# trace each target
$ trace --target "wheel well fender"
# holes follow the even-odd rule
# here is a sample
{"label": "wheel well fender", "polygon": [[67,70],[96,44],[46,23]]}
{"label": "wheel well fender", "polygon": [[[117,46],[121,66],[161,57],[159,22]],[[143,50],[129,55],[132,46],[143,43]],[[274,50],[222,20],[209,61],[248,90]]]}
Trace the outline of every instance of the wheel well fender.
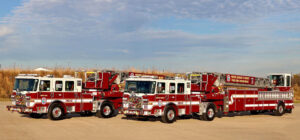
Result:
{"label": "wheel well fender", "polygon": [[98,108],[100,110],[102,105],[105,104],[110,104],[114,110],[114,106],[112,102],[108,100],[100,100],[100,104]]}
{"label": "wheel well fender", "polygon": [[214,103],[210,102],[209,104],[208,102],[208,106],[212,106],[213,107],[215,112],[217,111],[217,107]]}
{"label": "wheel well fender", "polygon": [[168,103],[167,106],[166,104],[163,110],[164,113],[166,109],[166,108],[170,106],[174,108],[176,113],[176,116],[178,116],[178,108],[176,104],[172,103]]}
{"label": "wheel well fender", "polygon": [[56,100],[52,102],[51,102],[49,106],[48,107],[48,112],[50,108],[53,104],[57,103],[60,104],[63,108],[64,109],[64,113],[68,113],[67,112],[66,106],[62,101]]}
{"label": "wheel well fender", "polygon": [[217,111],[217,109],[216,105],[212,102],[204,102],[200,103],[200,108],[199,112],[201,116],[204,112],[205,114],[207,109],[209,106],[212,106],[215,112]]}

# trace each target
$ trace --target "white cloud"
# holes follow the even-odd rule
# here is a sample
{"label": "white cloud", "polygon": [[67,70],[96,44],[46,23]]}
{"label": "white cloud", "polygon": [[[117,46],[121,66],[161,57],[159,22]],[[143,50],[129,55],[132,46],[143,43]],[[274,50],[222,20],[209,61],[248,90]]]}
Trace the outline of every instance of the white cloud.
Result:
{"label": "white cloud", "polygon": [[300,38],[288,38],[288,40],[298,42],[300,42]]}
{"label": "white cloud", "polygon": [[13,29],[9,28],[10,27],[2,26],[0,24],[0,37],[3,37],[13,33]]}

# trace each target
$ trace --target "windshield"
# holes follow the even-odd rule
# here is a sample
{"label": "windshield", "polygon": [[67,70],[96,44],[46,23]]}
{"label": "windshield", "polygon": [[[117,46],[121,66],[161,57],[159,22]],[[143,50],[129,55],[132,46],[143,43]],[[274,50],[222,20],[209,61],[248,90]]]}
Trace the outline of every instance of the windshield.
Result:
{"label": "windshield", "polygon": [[277,86],[284,86],[284,76],[282,75],[272,75],[271,78],[271,82],[272,80],[274,85],[275,84]]}
{"label": "windshield", "polygon": [[25,91],[35,91],[37,90],[38,80],[39,79],[16,79],[14,85],[14,90]]}
{"label": "windshield", "polygon": [[156,82],[150,81],[126,81],[125,92],[127,92],[132,93],[130,92],[139,93],[154,93],[155,89],[155,86]]}

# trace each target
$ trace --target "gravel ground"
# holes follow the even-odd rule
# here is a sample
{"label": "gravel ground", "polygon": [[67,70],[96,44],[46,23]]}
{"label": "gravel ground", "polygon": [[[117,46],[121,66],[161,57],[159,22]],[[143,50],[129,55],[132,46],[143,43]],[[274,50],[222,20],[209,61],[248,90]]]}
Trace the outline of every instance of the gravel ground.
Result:
{"label": "gravel ground", "polygon": [[248,139],[257,140],[262,139],[266,140],[269,139],[274,140],[278,139],[293,140],[300,140],[300,110],[298,110],[300,104],[296,104],[292,114],[286,114],[280,117],[268,114],[252,115],[245,113],[242,115],[236,115],[232,117],[228,117],[216,118],[213,122],[208,122],[195,119],[180,119],[172,124],[166,124],[162,123],[158,120],[152,119],[147,121],[135,120],[126,120],[123,115],[108,119],[102,119],[94,116],[86,117],[81,117],[78,115],[69,115],[66,119],[59,121],[51,121],[45,117],[40,119],[34,119],[29,117],[15,112],[13,113],[7,111],[5,106],[10,104],[10,102],[0,102],[0,140],[13,140],[18,139],[27,140],[36,140],[40,139],[44,140],[53,139],[63,139],[67,140],[70,139],[74,140],[79,139],[94,139],[115,140],[119,139],[142,140],[159,140],[163,139],[168,140],[203,139],[207,140],[232,139],[244,140]]}

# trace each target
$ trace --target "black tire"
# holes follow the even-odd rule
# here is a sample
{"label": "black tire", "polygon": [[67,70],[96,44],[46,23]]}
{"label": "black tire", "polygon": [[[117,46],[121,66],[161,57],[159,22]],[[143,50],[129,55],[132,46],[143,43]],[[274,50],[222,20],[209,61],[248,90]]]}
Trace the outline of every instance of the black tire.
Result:
{"label": "black tire", "polygon": [[172,123],[176,121],[176,112],[174,108],[170,106],[167,106],[165,110],[163,115],[161,116],[162,122],[167,123]]}
{"label": "black tire", "polygon": [[48,114],[47,115],[49,119],[54,120],[60,120],[64,118],[65,114],[64,108],[58,103],[55,103],[51,105],[48,111]]}
{"label": "black tire", "polygon": [[135,116],[136,115],[125,115],[126,119],[133,119]]}
{"label": "black tire", "polygon": [[286,109],[286,113],[292,113],[292,109]]}
{"label": "black tire", "polygon": [[145,116],[143,117],[138,117],[138,120],[143,121],[148,121],[149,119],[149,118]]}
{"label": "black tire", "polygon": [[94,114],[90,111],[83,111],[85,112],[81,112],[80,115],[84,117],[91,116]]}
{"label": "black tire", "polygon": [[267,113],[271,111],[268,110],[261,110],[260,113]]}
{"label": "black tire", "polygon": [[210,121],[214,120],[215,116],[216,116],[216,112],[214,107],[212,104],[208,106],[206,110],[206,114],[205,112],[202,116],[202,119],[206,121]]}
{"label": "black tire", "polygon": [[103,105],[102,103],[100,110],[96,112],[96,116],[98,116],[100,118],[108,118],[112,117],[112,116],[114,112],[114,110],[111,104],[109,103],[104,103]]}
{"label": "black tire", "polygon": [[275,115],[278,116],[282,116],[285,112],[285,107],[283,103],[281,101],[279,104],[278,102],[277,109],[275,111]]}
{"label": "black tire", "polygon": [[43,114],[31,113],[28,115],[33,118],[39,118],[43,117]]}
{"label": "black tire", "polygon": [[252,115],[256,115],[260,113],[258,110],[251,110],[250,112]]}

